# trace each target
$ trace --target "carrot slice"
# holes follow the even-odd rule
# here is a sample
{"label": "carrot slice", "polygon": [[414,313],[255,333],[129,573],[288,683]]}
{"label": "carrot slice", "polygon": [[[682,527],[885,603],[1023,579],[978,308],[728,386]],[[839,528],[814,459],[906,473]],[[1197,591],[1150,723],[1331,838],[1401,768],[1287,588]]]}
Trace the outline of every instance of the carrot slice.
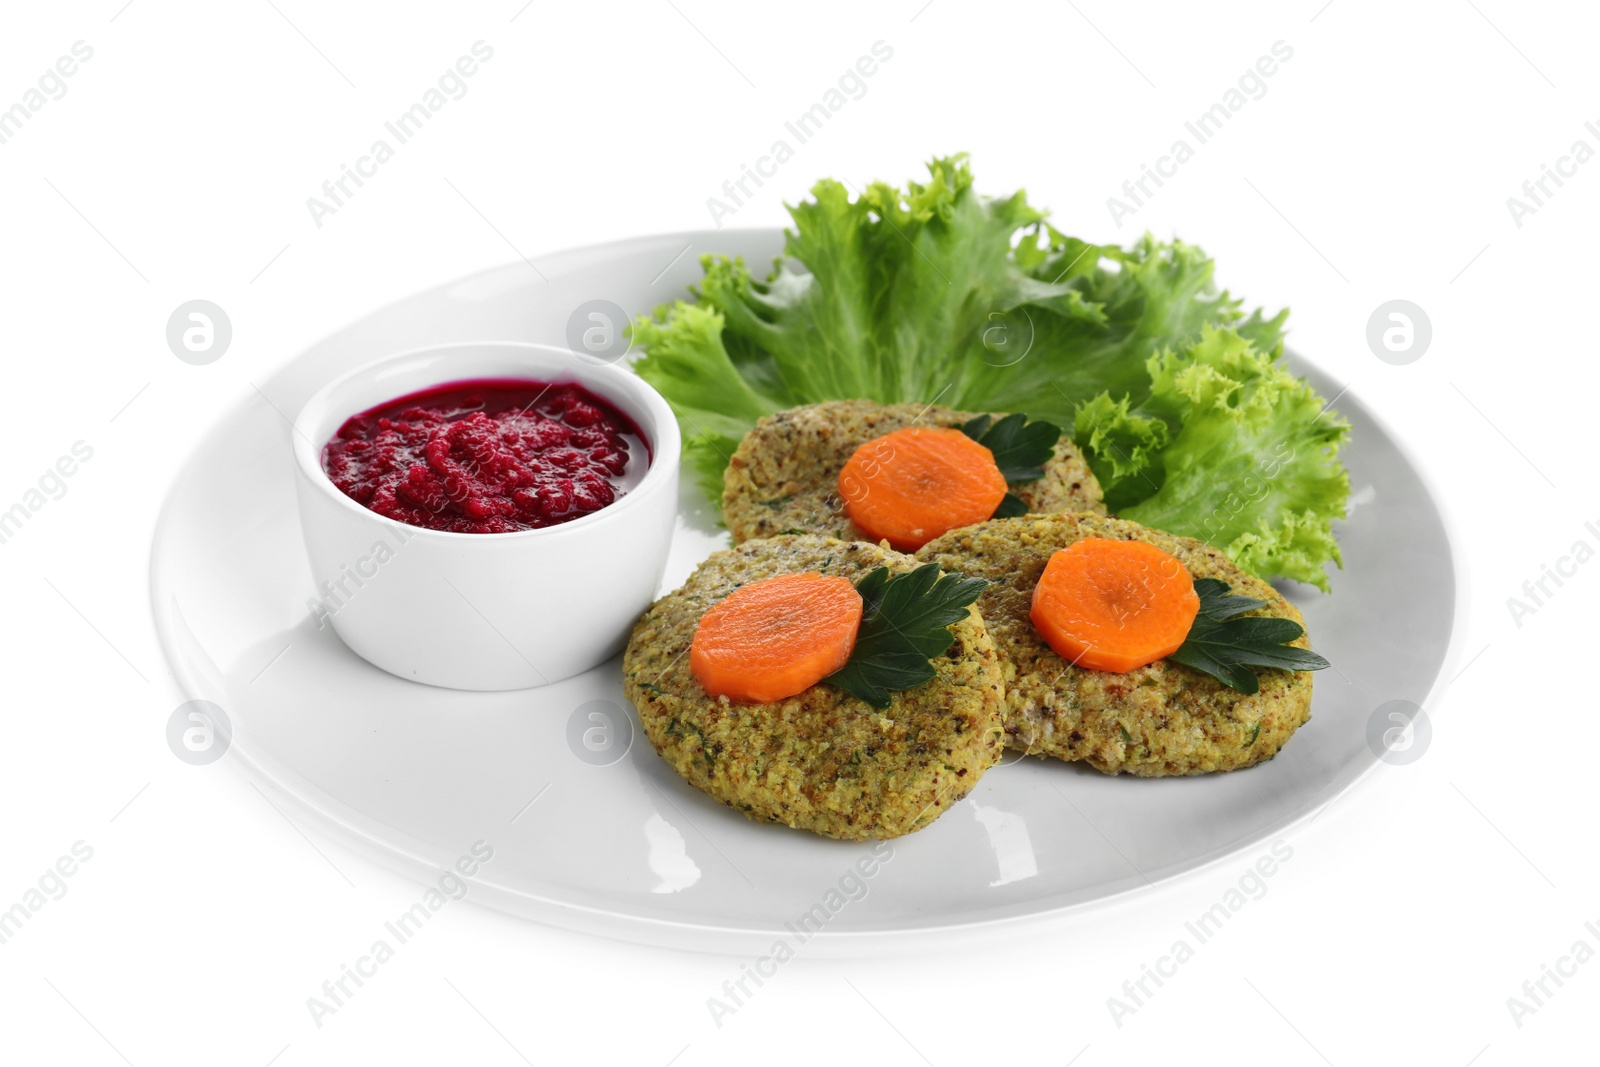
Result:
{"label": "carrot slice", "polygon": [[748,583],[713,606],[700,620],[690,647],[690,670],[708,694],[743,702],[766,703],[797,695],[844,666],[852,654],[863,613],[863,598],[847,578],[803,571]]}
{"label": "carrot slice", "polygon": [[1036,629],[1057,653],[1077,666],[1123,674],[1172,654],[1184,643],[1201,606],[1190,574],[1179,560],[1148,542],[1088,538],[1053,553],[1034,591],[1030,615]]}
{"label": "carrot slice", "polygon": [[896,550],[914,551],[945,532],[990,519],[1007,492],[1007,484],[990,450],[956,429],[908,426],[864,443],[852,454],[839,475],[838,489],[850,519],[872,541],[887,539]]}

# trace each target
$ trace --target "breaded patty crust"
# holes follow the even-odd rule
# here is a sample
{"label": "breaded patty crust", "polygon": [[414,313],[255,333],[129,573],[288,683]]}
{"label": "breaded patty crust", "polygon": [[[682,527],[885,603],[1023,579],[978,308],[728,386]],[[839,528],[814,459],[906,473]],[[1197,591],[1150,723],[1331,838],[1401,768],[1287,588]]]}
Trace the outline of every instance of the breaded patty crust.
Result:
{"label": "breaded patty crust", "polygon": [[[762,418],[742,440],[724,473],[723,519],[735,542],[787,533],[810,533],[851,540],[862,536],[849,520],[838,492],[838,477],[846,462],[861,444],[893,431],[911,426],[958,428],[976,414],[914,403],[882,405],[869,400],[846,400],[797,407]],[[1011,484],[1010,489],[1033,512],[1103,512],[1100,486],[1077,447],[1064,434],[1038,481]]]}
{"label": "breaded patty crust", "polygon": [[912,557],[867,543],[806,536],[752,540],[709,556],[680,589],[658,600],[637,623],[623,659],[624,690],[639,712],[645,733],[658,753],[688,782],[755,820],[773,822],[847,840],[893,838],[921,828],[964,797],[1003,751],[1001,667],[977,609],[951,627],[956,642],[933,662],[937,677],[924,685],[894,695],[890,708],[880,710],[824,681],[791,698],[764,704],[742,704],[708,696],[690,671],[688,651],[700,619],[709,608],[744,584],[781,574],[815,571],[856,581],[879,565],[904,574],[917,566]]}
{"label": "breaded patty crust", "polygon": [[[916,558],[990,582],[977,603],[1002,659],[1005,678],[1005,721],[1009,747],[1068,760],[1083,760],[1100,771],[1145,776],[1188,775],[1245,768],[1272,757],[1310,714],[1312,674],[1260,668],[1260,692],[1248,695],[1190,668],[1163,659],[1122,675],[1076,667],[1055,653],[1036,631],[1029,616],[1034,588],[1052,553],[1086,537],[1147,541],[1179,559],[1194,577],[1226,581],[1235,593],[1263,600],[1267,605],[1250,614],[1286,618],[1304,625],[1299,611],[1266,583],[1241,571],[1219,550],[1197,540],[1170,535],[1127,521],[1083,513],[998,519],[948,533],[919,549]],[[1293,645],[1310,647],[1305,634]]]}

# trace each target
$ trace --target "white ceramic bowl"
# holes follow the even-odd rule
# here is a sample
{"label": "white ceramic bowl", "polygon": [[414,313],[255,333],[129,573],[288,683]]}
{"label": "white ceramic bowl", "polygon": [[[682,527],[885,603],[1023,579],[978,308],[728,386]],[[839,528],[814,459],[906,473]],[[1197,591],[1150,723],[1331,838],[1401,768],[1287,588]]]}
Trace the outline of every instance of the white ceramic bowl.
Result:
{"label": "white ceramic bowl", "polygon": [[[396,355],[363,366],[317,391],[296,418],[293,438],[301,525],[316,584],[313,613],[361,657],[392,674],[431,685],[470,690],[508,690],[542,685],[585,672],[622,649],[632,624],[651,602],[662,577],[675,524],[681,440],[676,421],[663,397],[629,371],[580,359],[566,349],[525,343],[486,342],[442,346]],[[509,533],[482,534],[443,532],[410,526],[370,511],[338,490],[322,469],[322,448],[348,417],[414,392],[461,380],[518,378],[583,386],[635,421],[651,451],[649,468],[635,489],[594,513],[557,526]]]}

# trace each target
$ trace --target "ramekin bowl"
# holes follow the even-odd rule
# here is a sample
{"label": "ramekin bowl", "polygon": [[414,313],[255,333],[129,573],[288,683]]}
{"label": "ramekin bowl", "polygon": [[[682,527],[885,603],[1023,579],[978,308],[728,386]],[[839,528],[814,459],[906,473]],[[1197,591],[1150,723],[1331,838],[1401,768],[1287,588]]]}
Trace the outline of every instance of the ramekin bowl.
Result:
{"label": "ramekin bowl", "polygon": [[[626,370],[582,360],[566,349],[526,343],[482,342],[440,346],[394,355],[358,368],[313,394],[294,422],[293,445],[301,526],[316,586],[313,609],[356,654],[385,671],[409,680],[463,690],[509,690],[543,685],[585,672],[620,651],[634,622],[651,602],[662,577],[676,520],[681,443],[677,423],[666,401],[646,382]],[[633,420],[647,441],[650,465],[638,486],[608,506],[558,526],[507,533],[453,533],[410,526],[367,509],[337,488],[322,469],[322,451],[347,418],[394,399],[437,386],[472,379],[523,379],[581,385]]]}

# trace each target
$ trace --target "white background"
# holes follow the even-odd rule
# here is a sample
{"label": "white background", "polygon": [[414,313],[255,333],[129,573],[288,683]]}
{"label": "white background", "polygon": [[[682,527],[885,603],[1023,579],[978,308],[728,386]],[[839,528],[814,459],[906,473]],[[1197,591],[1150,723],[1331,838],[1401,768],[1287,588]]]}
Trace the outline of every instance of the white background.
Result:
{"label": "white background", "polygon": [[[1517,227],[1505,202],[1600,120],[1593,10],[1504,0],[1229,4],[811,3],[779,6],[696,0],[612,4],[312,4],[302,0],[102,0],[70,5],[6,5],[0,37],[0,108],[16,101],[79,39],[95,54],[0,152],[5,375],[0,507],[10,507],[79,439],[95,455],[0,553],[7,727],[0,750],[0,906],[9,906],[79,839],[94,856],[0,953],[0,1061],[89,1064],[532,1062],[1076,1062],[1591,1063],[1600,962],[1587,964],[1519,1027],[1505,1002],[1600,922],[1591,752],[1600,741],[1592,686],[1600,563],[1587,565],[1519,628],[1505,603],[1600,520],[1592,461],[1598,160]],[[145,589],[150,530],[168,481],[204,426],[298,349],[392,299],[485,267],[574,245],[708,225],[706,202],[879,39],[894,58],[729,224],[772,226],[818,176],[904,181],[931,155],[968,150],[983,191],[1027,190],[1064,230],[1097,240],[1179,235],[1217,256],[1221,282],[1258,304],[1293,307],[1291,343],[1376,409],[1426,468],[1452,518],[1470,603],[1459,679],[1432,699],[1433,745],[1417,763],[1379,771],[1286,841],[1295,851],[1268,889],[1120,1028],[1106,1006],[1257,858],[1252,854],[1033,935],[972,952],[929,942],[920,957],[793,963],[719,1029],[704,1004],[739,961],[632,947],[455,907],[320,1030],[304,1002],[381,920],[415,901],[415,888],[319,838],[309,842],[234,774],[174,760],[162,730],[179,697],[153,636]],[[319,230],[304,203],[480,38],[495,55],[421,135]],[[1119,230],[1105,202],[1281,39],[1294,55],[1227,128]],[[168,314],[191,298],[215,300],[232,316],[233,347],[210,367],[181,364],[163,338]],[[1368,314],[1397,296],[1427,309],[1433,346],[1409,367],[1380,363],[1364,342]]]}

